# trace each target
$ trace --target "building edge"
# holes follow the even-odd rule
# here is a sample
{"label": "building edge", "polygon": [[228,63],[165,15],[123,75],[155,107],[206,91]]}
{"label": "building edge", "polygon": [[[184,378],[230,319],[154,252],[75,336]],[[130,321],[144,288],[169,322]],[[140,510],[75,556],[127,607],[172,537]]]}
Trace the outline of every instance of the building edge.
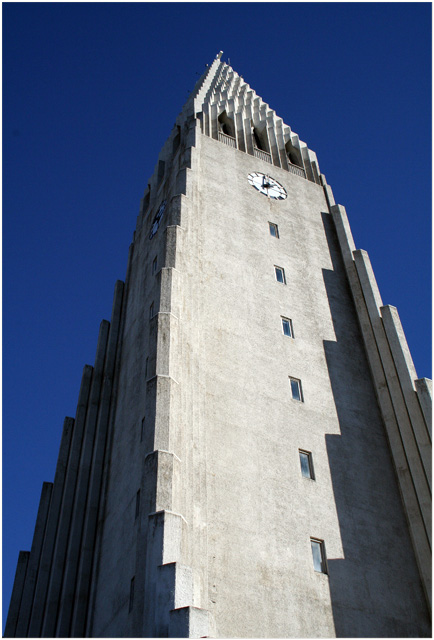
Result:
{"label": "building edge", "polygon": [[356,250],[345,208],[335,203],[331,187],[327,184],[325,176],[321,175],[321,180],[334,223],[340,249],[355,306],[377,398],[385,428],[415,555],[429,611],[432,609],[431,534],[431,398],[432,381],[426,379],[418,380],[403,329],[396,308],[383,304],[367,252]]}

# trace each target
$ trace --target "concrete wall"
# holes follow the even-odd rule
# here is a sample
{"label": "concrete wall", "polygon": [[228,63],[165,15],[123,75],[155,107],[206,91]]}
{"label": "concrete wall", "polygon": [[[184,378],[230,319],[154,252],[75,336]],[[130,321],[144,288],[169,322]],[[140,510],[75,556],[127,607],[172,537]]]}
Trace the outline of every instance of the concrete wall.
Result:
{"label": "concrete wall", "polygon": [[[186,447],[182,460],[186,519],[190,526],[189,561],[200,577],[200,606],[212,612],[218,637],[303,637],[407,635],[428,633],[426,608],[384,429],[334,228],[322,187],[294,176],[203,136],[192,163],[192,198],[182,215],[183,234],[179,246],[179,269],[182,274],[181,337],[183,372],[179,391],[183,408],[179,427],[194,444]],[[254,170],[269,173],[285,187],[289,197],[283,202],[272,202],[248,185],[247,175]],[[329,576],[313,572],[310,537],[324,539],[327,549]],[[297,449],[313,451],[316,481],[301,478]],[[304,404],[290,399],[288,376],[302,379]],[[280,316],[292,318],[295,340],[282,336]],[[285,268],[287,285],[275,281],[274,264]],[[279,240],[269,234],[268,221],[279,224]]]}
{"label": "concrete wall", "polygon": [[[331,190],[319,172],[316,157],[235,72],[217,58],[197,84],[161,153],[143,198],[129,254],[126,281],[116,285],[111,323],[102,322],[94,367],[85,367],[75,420],[66,419],[55,481],[44,486],[32,550],[21,555],[5,635],[137,637],[369,637],[430,636],[426,596],[429,592],[430,496],[430,385],[417,379],[395,308],[383,307],[366,253],[356,251],[343,208],[335,205]],[[269,174],[285,187],[287,199],[271,201],[247,182],[249,172]],[[310,538],[325,541],[327,572],[314,572]],[[218,134],[218,117],[223,111],[235,121],[235,147]],[[302,478],[298,450],[312,453],[315,479]],[[252,123],[259,130],[270,156],[255,153]],[[303,403],[291,399],[289,377],[301,380]],[[292,319],[294,339],[282,334],[281,316]],[[156,214],[163,202],[167,204],[157,232],[149,237]],[[294,170],[286,156],[288,145],[301,164]],[[285,270],[286,284],[276,282],[275,264]],[[279,239],[269,235],[269,221],[279,226]]]}

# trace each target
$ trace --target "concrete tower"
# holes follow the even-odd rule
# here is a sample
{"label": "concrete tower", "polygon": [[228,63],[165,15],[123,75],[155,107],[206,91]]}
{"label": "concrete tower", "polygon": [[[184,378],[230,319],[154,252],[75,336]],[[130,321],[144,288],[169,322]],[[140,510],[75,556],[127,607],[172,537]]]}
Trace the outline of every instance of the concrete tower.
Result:
{"label": "concrete tower", "polygon": [[416,374],[395,307],[383,306],[366,251],[355,249],[344,207],[336,204],[313,152],[219,55],[197,83],[161,153],[142,200],[129,256],[125,283],[116,283],[111,322],[102,321],[94,366],[84,368],[75,419],[66,417],[54,483],[44,483],[31,552],[20,552],[5,636],[202,637],[331,637],[430,636],[430,484],[431,480],[430,383]]}

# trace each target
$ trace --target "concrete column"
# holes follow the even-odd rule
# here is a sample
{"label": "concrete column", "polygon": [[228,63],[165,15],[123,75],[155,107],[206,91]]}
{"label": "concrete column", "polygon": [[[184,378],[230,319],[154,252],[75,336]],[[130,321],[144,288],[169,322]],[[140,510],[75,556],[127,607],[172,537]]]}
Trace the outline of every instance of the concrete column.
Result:
{"label": "concrete column", "polygon": [[[353,253],[356,249],[351,230],[345,208],[341,205],[333,205],[331,210],[343,259],[347,272],[349,278],[353,275],[352,270],[354,267]],[[353,277],[350,283],[354,285],[352,288],[354,298],[358,294],[356,282]]]}
{"label": "concrete column", "polygon": [[218,138],[218,108],[217,104],[213,103],[210,107],[210,122],[211,126],[210,129],[211,137],[217,140]]}
{"label": "concrete column", "polygon": [[60,591],[62,584],[66,550],[72,514],[72,511],[81,450],[93,369],[90,365],[85,365],[83,372],[77,407],[70,451],[66,473],[64,490],[60,512],[58,527],[48,588],[43,624],[41,633],[42,637],[54,637]]}
{"label": "concrete column", "polygon": [[[253,143],[252,132],[251,121],[251,117],[246,117],[244,120],[244,128],[246,144],[246,152],[250,155],[254,156]],[[247,110],[250,111],[250,108]]]}
{"label": "concrete column", "polygon": [[53,485],[50,483],[44,482],[43,484],[35,528],[30,555],[27,568],[19,613],[16,629],[16,637],[26,637],[33,603],[34,592],[39,569],[40,559],[43,544],[51,498]]}
{"label": "concrete column", "polygon": [[354,254],[355,262],[378,349],[385,374],[386,379],[406,457],[409,470],[418,500],[429,543],[431,543],[431,498],[430,489],[424,471],[413,428],[409,418],[403,395],[385,332],[380,312],[382,304],[380,296],[368,255],[365,251],[357,250]]}
{"label": "concrete column", "polygon": [[210,136],[210,118],[209,107],[207,104],[203,106],[203,133],[208,136]]}
{"label": "concrete column", "polygon": [[432,439],[432,380],[426,378],[422,378],[415,381],[416,388],[418,400],[422,410],[427,428],[431,439]]}
{"label": "concrete column", "polygon": [[176,179],[176,186],[175,188],[177,193],[186,195],[187,191],[187,168],[185,167],[178,172]]}
{"label": "concrete column", "polygon": [[100,399],[109,328],[109,322],[101,321],[94,369],[89,397],[89,401],[77,479],[77,483],[67,549],[64,575],[60,597],[58,619],[56,627],[56,635],[62,637],[68,637],[70,633],[70,627],[76,582],[77,570],[79,561],[83,524],[87,506],[87,498],[94,444],[96,425],[100,404]]}
{"label": "concrete column", "polygon": [[170,312],[179,317],[176,293],[179,287],[179,271],[171,267],[163,267],[160,272],[161,281],[160,282],[160,299],[159,312]]}
{"label": "concrete column", "polygon": [[42,550],[38,575],[35,591],[33,608],[30,620],[28,633],[29,637],[39,637],[41,630],[43,616],[53,555],[57,532],[67,467],[74,425],[74,419],[66,417],[64,421],[63,429],[55,475],[44,541]]}
{"label": "concrete column", "polygon": [[431,441],[415,391],[416,371],[411,356],[400,320],[397,309],[391,306],[384,306],[380,309],[386,335],[398,376],[402,392],[412,428],[416,441],[428,485],[431,491],[432,457]]}
{"label": "concrete column", "polygon": [[169,637],[176,638],[205,638],[212,637],[212,625],[211,614],[206,610],[195,607],[190,606],[176,609],[170,611]]}
{"label": "concrete column", "polygon": [[313,171],[312,166],[311,160],[308,147],[305,144],[304,146],[300,145],[300,150],[304,168],[306,172],[307,179],[313,182],[316,182],[315,176]]}
{"label": "concrete column", "polygon": [[7,618],[5,628],[4,637],[16,637],[16,629],[21,603],[27,568],[30,555],[30,552],[20,550],[18,559],[12,592]]}
{"label": "concrete column", "polygon": [[289,171],[289,165],[288,158],[286,150],[286,146],[287,142],[291,139],[291,129],[280,120],[279,129],[278,128],[279,134],[279,138],[280,143],[279,147],[282,168]]}
{"label": "concrete column", "polygon": [[[122,348],[126,317],[126,312],[130,288],[132,266],[136,244],[132,243],[129,248],[126,278],[123,289],[122,306],[120,320],[118,343],[115,365],[113,376],[112,397],[112,404],[104,464],[101,483],[100,501],[98,511],[98,525],[104,521],[105,516],[106,502],[105,502],[109,479],[110,466],[112,454],[112,447],[114,435],[114,420],[115,420],[119,381],[119,372],[122,353]],[[101,536],[97,533],[93,555],[92,577],[89,594],[85,634],[87,638],[92,636],[92,632],[94,605],[97,589],[100,562]]]}
{"label": "concrete column", "polygon": [[148,512],[159,512],[164,510],[175,511],[177,508],[176,497],[173,490],[174,484],[179,482],[181,469],[181,461],[176,455],[168,451],[162,450],[157,450],[147,454],[144,463],[144,477],[143,484],[146,489],[144,496],[145,503],[144,505]]}
{"label": "concrete column", "polygon": [[281,167],[279,152],[278,142],[276,138],[274,117],[272,116],[267,119],[267,124],[268,138],[270,146],[270,152],[272,156],[272,161],[275,166]]}
{"label": "concrete column", "polygon": [[329,209],[331,211],[331,207],[335,206],[335,202],[333,193],[331,187],[326,183],[326,179],[324,175],[322,173],[321,176],[321,181],[323,185],[325,195]]}
{"label": "concrete column", "polygon": [[[169,592],[182,591],[182,587],[177,587],[176,578],[185,577],[185,571],[168,570],[162,569],[162,565],[177,564],[180,560],[187,527],[186,521],[180,514],[167,510],[164,510],[148,514],[147,530],[145,582],[144,599],[144,620],[143,637],[159,637],[158,619],[167,620],[168,612],[156,611],[158,599],[159,597],[161,606],[163,603],[162,590],[167,588],[167,581],[171,578],[176,581],[169,586]],[[159,583],[163,579],[163,586]]]}
{"label": "concrete column", "polygon": [[238,149],[246,153],[246,145],[244,132],[243,121],[243,110],[235,112],[235,125],[237,133]]}
{"label": "concrete column", "polygon": [[[384,422],[404,506],[404,510],[408,520],[410,533],[422,581],[429,606],[431,602],[431,551],[414,485],[409,471],[408,464],[396,417],[389,392],[385,374],[371,323],[370,316],[353,259],[354,243],[345,210],[341,205],[334,205],[331,209],[337,235],[360,325],[368,359],[380,408]],[[371,296],[371,309],[375,315],[376,304],[372,304],[372,298],[379,300],[378,291],[375,296]]]}
{"label": "concrete column", "polygon": [[155,620],[156,634],[159,637],[168,637],[170,620],[170,613],[172,609],[188,606],[191,604],[193,596],[193,578],[191,568],[185,566],[177,562],[160,565],[157,569],[156,594]]}
{"label": "concrete column", "polygon": [[165,249],[164,266],[167,268],[173,267],[176,268],[176,251],[177,235],[180,229],[180,227],[176,224],[167,226],[165,230],[166,239],[165,244]]}
{"label": "concrete column", "polygon": [[124,286],[122,282],[118,281],[115,286],[115,290],[108,341],[105,360],[104,377],[98,416],[87,500],[86,510],[78,569],[71,628],[71,637],[84,637],[92,569],[96,530],[104,461],[111,404],[113,379],[117,348]]}

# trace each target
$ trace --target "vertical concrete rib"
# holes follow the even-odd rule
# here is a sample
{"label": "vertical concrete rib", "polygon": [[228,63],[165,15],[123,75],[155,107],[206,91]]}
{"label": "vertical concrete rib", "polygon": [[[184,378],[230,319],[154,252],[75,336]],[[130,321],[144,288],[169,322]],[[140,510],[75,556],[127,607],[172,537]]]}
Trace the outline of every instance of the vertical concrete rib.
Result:
{"label": "vertical concrete rib", "polygon": [[[101,497],[98,512],[97,532],[104,520],[106,507],[106,500],[109,483],[110,471],[110,461],[111,461],[114,432],[113,428],[116,414],[117,392],[119,381],[119,374],[122,351],[123,338],[126,320],[126,315],[125,311],[127,307],[130,286],[132,266],[135,249],[135,245],[133,241],[129,248],[126,277],[123,292],[119,332],[119,342],[116,354],[116,358],[113,377],[112,394],[112,406],[108,431],[105,456],[101,484]],[[89,593],[89,600],[87,610],[85,636],[92,637],[92,633],[94,610],[94,605],[97,592],[97,588],[101,559],[100,555],[101,547],[101,536],[97,534],[94,549],[92,571],[92,576]]]}
{"label": "vertical concrete rib", "polygon": [[102,320],[100,329],[91,386],[87,413],[75,495],[65,563],[65,569],[59,605],[59,611],[56,629],[56,635],[62,637],[70,636],[70,625],[73,606],[77,572],[83,529],[94,444],[96,425],[99,409],[103,375],[109,328],[109,321]]}
{"label": "vertical concrete rib", "polygon": [[75,418],[74,428],[66,473],[55,546],[54,550],[41,635],[45,637],[54,637],[60,592],[61,588],[65,563],[65,557],[71,521],[73,504],[83,438],[84,427],[88,405],[89,395],[93,369],[90,365],[85,365],[83,372]]}
{"label": "vertical concrete rib", "polygon": [[16,637],[16,630],[22,598],[28,563],[30,555],[30,552],[20,550],[18,559],[10,603],[5,628],[4,637]]}
{"label": "vertical concrete rib", "polygon": [[41,630],[43,613],[46,599],[48,584],[56,537],[67,467],[74,424],[74,419],[66,417],[64,421],[63,429],[55,475],[46,530],[35,591],[33,606],[28,633],[29,637],[39,637]]}
{"label": "vertical concrete rib", "polygon": [[[414,485],[409,471],[408,464],[400,431],[390,395],[387,381],[364,296],[353,258],[355,247],[348,221],[345,208],[340,205],[335,205],[330,207],[334,222],[341,251],[358,317],[377,396],[383,418],[405,511],[409,526],[410,533],[423,585],[429,606],[431,605],[431,551]],[[378,301],[380,297],[378,293],[372,297]]]}
{"label": "vertical concrete rib", "polygon": [[432,381],[426,378],[422,378],[415,381],[416,390],[418,399],[424,417],[425,423],[431,440],[432,438]]}
{"label": "vertical concrete rib", "polygon": [[365,251],[359,250],[354,252],[355,263],[379,352],[386,378],[387,384],[395,413],[408,464],[408,466],[417,496],[429,543],[431,544],[431,498],[430,491],[423,468],[419,451],[402,392],[380,314],[382,303],[368,255]]}
{"label": "vertical concrete rib", "polygon": [[31,549],[30,556],[27,567],[26,575],[16,630],[17,637],[26,637],[27,635],[33,601],[35,587],[39,569],[40,559],[44,539],[53,484],[45,482],[43,484],[39,506]]}
{"label": "vertical concrete rib", "polygon": [[401,323],[397,309],[388,305],[380,309],[386,335],[397,373],[412,429],[413,430],[426,479],[430,490],[431,486],[432,461],[431,454],[431,443],[422,412],[415,391],[416,372]]}
{"label": "vertical concrete rib", "polygon": [[104,461],[111,404],[114,371],[118,341],[124,285],[119,281],[115,284],[115,289],[105,363],[103,383],[95,440],[86,511],[78,570],[71,629],[71,637],[83,637],[85,632],[87,610],[93,561],[93,556]]}

